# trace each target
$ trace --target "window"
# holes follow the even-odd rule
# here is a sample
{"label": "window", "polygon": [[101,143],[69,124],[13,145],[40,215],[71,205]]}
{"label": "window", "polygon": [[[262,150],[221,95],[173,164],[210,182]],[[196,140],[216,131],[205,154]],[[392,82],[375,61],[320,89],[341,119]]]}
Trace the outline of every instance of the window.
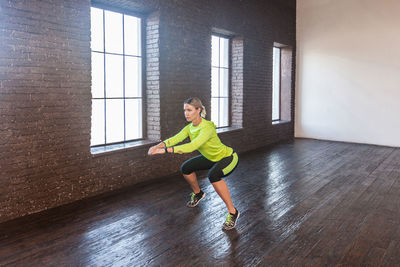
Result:
{"label": "window", "polygon": [[272,97],[272,122],[281,120],[281,108],[280,103],[281,87],[280,83],[281,71],[281,49],[278,47],[273,47],[273,76]]}
{"label": "window", "polygon": [[272,82],[272,123],[274,124],[283,123],[291,121],[292,115],[292,101],[293,103],[292,94],[292,48],[289,46],[277,43],[274,43],[273,50],[273,69],[272,73],[273,77]]}
{"label": "window", "polygon": [[92,7],[91,10],[91,32],[92,86],[92,109],[91,146],[96,146],[129,141],[143,138],[143,121],[142,108],[143,104],[142,91],[142,78],[141,19],[130,15]]}
{"label": "window", "polygon": [[230,92],[229,80],[230,74],[229,53],[230,41],[229,39],[213,35],[211,47],[212,47],[212,68],[211,79],[212,83],[211,94],[211,120],[215,123],[217,127],[225,127],[229,126],[229,116]]}

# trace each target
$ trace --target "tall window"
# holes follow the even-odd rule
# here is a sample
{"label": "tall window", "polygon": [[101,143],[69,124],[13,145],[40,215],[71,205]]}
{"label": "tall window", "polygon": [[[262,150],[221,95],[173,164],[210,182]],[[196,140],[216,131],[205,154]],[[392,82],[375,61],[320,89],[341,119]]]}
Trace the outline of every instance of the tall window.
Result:
{"label": "tall window", "polygon": [[91,146],[102,145],[122,142],[143,138],[142,128],[143,121],[142,114],[142,67],[141,34],[141,19],[133,16],[92,7],[91,12],[92,88],[92,116],[91,139]]}
{"label": "tall window", "polygon": [[281,120],[281,109],[280,105],[281,87],[280,81],[281,77],[281,48],[277,47],[273,47],[273,77],[272,98],[272,121],[277,121]]}
{"label": "tall window", "polygon": [[212,71],[211,78],[212,82],[211,99],[211,120],[215,123],[217,127],[225,127],[229,126],[229,80],[230,71],[229,60],[229,49],[230,43],[229,39],[213,35],[212,38]]}

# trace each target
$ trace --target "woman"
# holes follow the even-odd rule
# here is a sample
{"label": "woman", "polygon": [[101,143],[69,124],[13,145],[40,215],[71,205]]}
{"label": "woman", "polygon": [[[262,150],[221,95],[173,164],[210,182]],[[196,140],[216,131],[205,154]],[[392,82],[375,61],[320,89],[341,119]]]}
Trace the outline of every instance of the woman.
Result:
{"label": "woman", "polygon": [[[229,230],[234,228],[241,213],[233,206],[227,185],[222,178],[232,173],[238,164],[238,157],[236,152],[231,148],[223,144],[220,140],[216,132],[216,127],[214,123],[205,119],[206,111],[199,98],[189,98],[184,103],[184,112],[186,120],[191,123],[186,126],[176,135],[150,148],[147,154],[151,155],[169,153],[190,153],[197,149],[201,154],[190,159],[183,163],[181,167],[181,172],[193,190],[190,200],[187,204],[188,207],[195,207],[206,195],[199,187],[195,171],[209,169],[208,177],[215,190],[227,206],[229,212],[223,225],[223,229]],[[181,142],[189,136],[191,142],[182,145],[174,146]]]}

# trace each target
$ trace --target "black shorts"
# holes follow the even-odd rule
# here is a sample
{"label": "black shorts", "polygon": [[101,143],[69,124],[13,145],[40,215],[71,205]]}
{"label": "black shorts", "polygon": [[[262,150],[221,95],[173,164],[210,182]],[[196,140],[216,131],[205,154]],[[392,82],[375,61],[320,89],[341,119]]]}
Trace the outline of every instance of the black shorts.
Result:
{"label": "black shorts", "polygon": [[186,175],[187,175],[199,170],[209,170],[208,177],[211,183],[213,183],[221,180],[221,178],[226,177],[234,171],[238,164],[238,157],[236,152],[233,152],[233,154],[229,156],[224,158],[217,162],[210,161],[202,155],[197,156],[190,159],[184,162],[181,166],[181,172]]}

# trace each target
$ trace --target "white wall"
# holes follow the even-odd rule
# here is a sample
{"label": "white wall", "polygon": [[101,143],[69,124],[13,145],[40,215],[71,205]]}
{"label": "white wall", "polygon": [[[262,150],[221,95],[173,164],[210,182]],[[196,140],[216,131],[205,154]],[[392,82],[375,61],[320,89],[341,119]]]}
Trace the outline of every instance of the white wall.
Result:
{"label": "white wall", "polygon": [[297,0],[297,55],[295,129],[295,137],[301,137],[374,144],[400,147],[400,0]]}

